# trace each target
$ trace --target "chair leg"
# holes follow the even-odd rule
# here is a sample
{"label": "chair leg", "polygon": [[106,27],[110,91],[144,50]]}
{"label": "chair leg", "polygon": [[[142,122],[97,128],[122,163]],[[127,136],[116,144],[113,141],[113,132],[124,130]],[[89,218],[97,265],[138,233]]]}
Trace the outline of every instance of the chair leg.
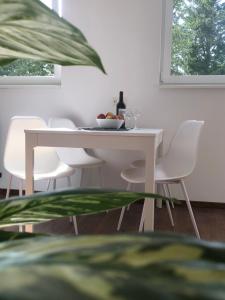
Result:
{"label": "chair leg", "polygon": [[23,195],[23,180],[20,180],[19,187],[19,196],[22,197]]}
{"label": "chair leg", "polygon": [[144,214],[145,208],[145,204],[146,200],[144,200],[143,208],[140,222],[139,227],[139,231],[138,229],[139,233],[140,233],[144,231],[144,220],[145,222],[144,216],[145,218]]}
{"label": "chair leg", "polygon": [[139,233],[143,232],[144,228],[144,218],[143,213],[141,219],[139,226],[139,231],[138,229]]}
{"label": "chair leg", "polygon": [[51,179],[48,180],[48,181],[46,190],[49,191],[51,182]]}
{"label": "chair leg", "polygon": [[9,177],[9,181],[6,194],[6,198],[9,198],[11,186],[12,181],[12,177],[14,176],[10,175]]}
{"label": "chair leg", "polygon": [[56,179],[54,177],[53,182],[53,190],[56,190]]}
{"label": "chair leg", "polygon": [[[127,211],[129,211],[131,206],[131,205],[130,203],[127,207]],[[132,190],[132,184],[130,184],[129,192],[130,191]]]}
{"label": "chair leg", "polygon": [[[166,189],[168,194],[168,197],[171,198],[171,194],[169,186],[169,184],[165,184]],[[171,201],[171,205],[173,209],[175,208],[174,205],[173,201],[172,203]]]}
{"label": "chair leg", "polygon": [[[155,203],[156,201],[156,207],[161,209],[163,205],[162,200],[160,199],[156,199]],[[157,194],[160,194],[161,190],[161,186],[160,188],[161,184],[157,183],[156,184],[156,190]]]}
{"label": "chair leg", "polygon": [[71,177],[69,176],[68,175],[67,180],[68,187],[72,187]]}
{"label": "chair leg", "polygon": [[[171,210],[169,201],[166,201],[167,210],[169,215],[170,221],[173,228],[174,226],[174,222]],[[166,189],[164,184],[162,184],[163,192],[166,197],[168,196]]]}
{"label": "chair leg", "polygon": [[76,216],[73,216],[72,218],[74,226],[75,235],[78,235],[78,231],[77,220]]}
{"label": "chair leg", "polygon": [[81,171],[81,176],[80,183],[80,187],[83,187],[84,183],[84,172],[85,172],[83,168],[79,171]]}
{"label": "chair leg", "polygon": [[[68,187],[71,187],[72,185],[71,178],[69,175],[67,178],[67,183]],[[69,217],[70,224],[71,223],[73,222],[73,217]]]}
{"label": "chair leg", "polygon": [[[22,197],[23,195],[23,180],[20,180],[19,185],[19,196]],[[24,232],[24,226],[23,225],[19,225],[19,232]]]}
{"label": "chair leg", "polygon": [[[71,187],[72,185],[71,178],[69,175],[67,178],[67,183],[68,187]],[[70,223],[73,223],[73,217],[72,216],[70,217],[69,218]],[[74,218],[76,218],[75,216]],[[77,228],[77,225],[76,226]]]}
{"label": "chair leg", "polygon": [[119,231],[121,227],[122,222],[124,214],[125,214],[125,209],[126,209],[124,206],[121,210],[121,211],[118,223],[117,227],[117,231]]}
{"label": "chair leg", "polygon": [[[71,223],[73,222],[75,233],[77,235],[79,234],[78,229],[77,220],[76,216],[71,216],[73,217],[69,217],[69,219]],[[71,187],[72,185],[71,178],[69,175],[67,178],[68,187]]]}
{"label": "chair leg", "polygon": [[189,197],[187,192],[186,187],[183,180],[180,181],[180,182],[184,196],[185,196],[186,203],[189,213],[194,229],[195,233],[198,239],[199,238],[200,240],[200,236],[199,232],[195,219],[191,205]]}
{"label": "chair leg", "polygon": [[24,232],[25,226],[23,225],[19,225],[19,232]]}
{"label": "chair leg", "polygon": [[[126,208],[124,206],[121,210],[121,211],[117,227],[117,231],[119,231],[121,227],[122,222]],[[131,183],[129,182],[127,186],[127,189],[125,190],[129,191],[131,187]]]}
{"label": "chair leg", "polygon": [[104,187],[103,176],[103,172],[102,167],[100,167],[98,168],[99,178],[99,187],[102,188]]}

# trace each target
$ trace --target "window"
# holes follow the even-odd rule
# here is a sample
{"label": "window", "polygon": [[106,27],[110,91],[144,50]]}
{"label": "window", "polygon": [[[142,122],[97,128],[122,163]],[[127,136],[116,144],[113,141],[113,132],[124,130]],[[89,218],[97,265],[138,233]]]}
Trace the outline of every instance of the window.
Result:
{"label": "window", "polygon": [[163,35],[163,41],[161,71],[161,82],[165,84],[175,84],[208,85],[212,84],[225,85],[225,0],[164,0]]}
{"label": "window", "polygon": [[[27,59],[19,59],[4,66],[0,67],[0,85],[38,85],[59,84],[60,82],[60,75],[61,67],[51,64],[39,62]],[[60,0],[41,0],[43,3],[52,9],[59,11]]]}

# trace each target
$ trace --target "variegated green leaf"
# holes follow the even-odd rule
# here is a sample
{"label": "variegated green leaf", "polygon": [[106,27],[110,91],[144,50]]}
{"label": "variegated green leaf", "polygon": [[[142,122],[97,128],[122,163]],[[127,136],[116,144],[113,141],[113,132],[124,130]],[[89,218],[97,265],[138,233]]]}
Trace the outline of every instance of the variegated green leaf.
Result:
{"label": "variegated green leaf", "polygon": [[17,232],[1,231],[0,231],[0,240],[1,244],[2,242],[18,240],[22,239],[38,237],[43,236],[47,236],[43,234],[26,233]]}
{"label": "variegated green leaf", "polygon": [[80,189],[72,190],[64,190],[56,192],[35,194],[27,197],[17,198],[12,198],[8,200],[4,200],[0,202],[0,227],[5,227],[17,224],[26,224],[28,223],[33,224],[67,216],[90,214],[102,212],[109,210],[123,207],[128,205],[139,199],[143,198],[146,196],[153,198],[166,199],[165,197],[159,195],[151,194],[123,192],[109,190],[89,189],[84,190]]}
{"label": "variegated green leaf", "polygon": [[94,49],[88,43],[86,39],[80,30],[62,18],[38,0],[0,0],[0,65],[6,64],[16,59],[21,58],[31,59],[61,65],[72,65],[95,66],[105,72],[100,58]]}
{"label": "variegated green leaf", "polygon": [[181,300],[186,299],[209,300],[219,300],[224,299],[225,291],[225,244],[219,243],[209,243],[189,238],[163,234],[149,234],[145,235],[92,236],[77,238],[64,238],[60,237],[48,238],[39,238],[9,242],[0,244],[0,299],[43,300],[51,299],[108,300],[137,300],[142,299],[165,300]]}

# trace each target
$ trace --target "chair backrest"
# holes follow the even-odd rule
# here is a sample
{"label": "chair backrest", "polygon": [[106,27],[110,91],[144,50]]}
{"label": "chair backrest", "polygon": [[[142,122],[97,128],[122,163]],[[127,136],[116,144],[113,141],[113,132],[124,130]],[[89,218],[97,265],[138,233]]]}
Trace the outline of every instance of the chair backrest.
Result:
{"label": "chair backrest", "polygon": [[[57,148],[57,153],[60,159],[60,160],[69,165],[74,165],[79,164],[80,161],[86,161],[84,160],[90,156],[85,152],[83,148]],[[65,118],[50,118],[48,122],[48,126],[52,128],[64,128],[71,129],[73,130],[77,128],[75,124],[69,119]]]}
{"label": "chair backrest", "polygon": [[[25,136],[24,129],[33,129],[48,128],[45,122],[41,118],[33,116],[26,117],[20,116],[16,116],[11,119],[7,137],[4,155],[4,166],[7,171],[11,173],[20,172],[25,173]],[[56,152],[53,148],[47,147],[37,147],[34,151],[34,173],[46,173],[55,170],[60,162]]]}
{"label": "chair backrest", "polygon": [[166,169],[172,171],[173,175],[177,173],[178,176],[186,176],[190,175],[193,171],[197,161],[197,157],[199,142],[200,134],[204,124],[204,121],[188,120],[182,123],[179,128],[171,143],[168,151],[162,161],[166,165]]}
{"label": "chair backrest", "polygon": [[48,126],[52,128],[63,128],[72,129],[72,130],[77,128],[75,124],[70,119],[64,118],[50,118],[48,122]]}

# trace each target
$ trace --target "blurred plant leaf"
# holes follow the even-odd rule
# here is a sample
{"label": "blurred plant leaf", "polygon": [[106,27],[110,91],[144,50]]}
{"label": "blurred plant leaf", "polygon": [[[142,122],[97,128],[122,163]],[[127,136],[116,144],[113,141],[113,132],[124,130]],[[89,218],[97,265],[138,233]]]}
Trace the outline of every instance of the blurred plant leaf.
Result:
{"label": "blurred plant leaf", "polygon": [[19,58],[28,59],[66,66],[72,65],[93,66],[97,67],[105,73],[100,57],[92,47],[88,43],[86,39],[79,29],[57,15],[54,11],[50,9],[38,0],[0,0],[0,65],[5,65]]}
{"label": "blurred plant leaf", "polygon": [[27,239],[4,243],[0,243],[0,299],[47,300],[50,299],[109,300],[113,299],[128,300],[146,299],[163,300],[195,299],[202,300],[219,300],[224,299],[225,289],[225,245],[221,243],[209,243],[186,237],[180,237],[173,235],[152,233],[145,235],[124,235],[102,236],[92,236],[76,238],[68,238],[58,237]]}
{"label": "blurred plant leaf", "polygon": [[25,197],[11,198],[7,200],[2,200],[0,203],[0,228],[13,225],[26,224],[33,224],[51,220],[67,216],[74,216],[98,213],[113,209],[120,208],[128,205],[136,201],[145,197],[164,199],[168,199],[160,195],[119,191],[92,189],[72,189],[70,190],[65,190],[47,193],[38,193]]}
{"label": "blurred plant leaf", "polygon": [[16,240],[30,238],[47,236],[45,234],[25,233],[17,232],[1,231],[0,232],[0,242],[12,241]]}

